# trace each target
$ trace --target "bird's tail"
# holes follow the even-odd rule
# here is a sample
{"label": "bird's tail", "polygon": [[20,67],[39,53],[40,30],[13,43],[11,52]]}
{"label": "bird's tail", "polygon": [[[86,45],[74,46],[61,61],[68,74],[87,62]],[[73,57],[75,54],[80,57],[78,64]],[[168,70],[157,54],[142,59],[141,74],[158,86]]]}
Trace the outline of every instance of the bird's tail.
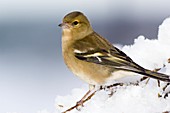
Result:
{"label": "bird's tail", "polygon": [[166,82],[170,82],[170,76],[169,76],[165,74],[160,73],[148,70],[144,69],[146,70],[139,72],[135,72],[137,73],[148,76],[148,77],[152,78]]}

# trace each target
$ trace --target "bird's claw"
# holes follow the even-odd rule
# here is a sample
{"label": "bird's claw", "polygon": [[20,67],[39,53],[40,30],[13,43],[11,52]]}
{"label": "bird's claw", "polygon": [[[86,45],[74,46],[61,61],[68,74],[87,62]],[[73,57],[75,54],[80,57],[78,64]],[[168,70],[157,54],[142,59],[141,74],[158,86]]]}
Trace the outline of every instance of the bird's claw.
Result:
{"label": "bird's claw", "polygon": [[76,105],[77,107],[75,108],[79,111],[82,109],[80,108],[85,106],[83,104],[84,102],[85,101],[81,100],[77,102]]}

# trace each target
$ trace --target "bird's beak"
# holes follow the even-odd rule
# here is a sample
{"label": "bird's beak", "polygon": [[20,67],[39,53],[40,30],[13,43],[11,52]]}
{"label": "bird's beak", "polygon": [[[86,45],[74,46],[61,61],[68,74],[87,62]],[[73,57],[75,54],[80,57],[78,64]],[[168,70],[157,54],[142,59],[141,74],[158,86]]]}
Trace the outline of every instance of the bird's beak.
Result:
{"label": "bird's beak", "polygon": [[68,29],[72,27],[67,23],[62,23],[57,26],[64,28],[62,29]]}
{"label": "bird's beak", "polygon": [[57,26],[61,27],[63,26],[63,23],[62,23]]}

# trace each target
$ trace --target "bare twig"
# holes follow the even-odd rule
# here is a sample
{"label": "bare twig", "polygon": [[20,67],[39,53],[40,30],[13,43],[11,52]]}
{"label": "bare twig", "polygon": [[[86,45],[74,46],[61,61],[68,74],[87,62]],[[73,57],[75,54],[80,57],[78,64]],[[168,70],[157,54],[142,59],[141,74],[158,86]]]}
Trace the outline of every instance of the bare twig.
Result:
{"label": "bare twig", "polygon": [[166,93],[165,92],[164,98],[166,99],[170,93],[170,91]]}
{"label": "bare twig", "polygon": [[158,98],[162,97],[162,96],[159,92],[158,94]]}
{"label": "bare twig", "polygon": [[[164,96],[161,95],[163,94],[158,93],[158,97],[165,97],[164,98],[168,97],[168,96],[170,93],[170,91],[169,91],[167,92],[166,92]],[[162,88],[163,92],[164,92],[170,84],[170,83],[168,83]]]}
{"label": "bare twig", "polygon": [[163,87],[163,91],[167,90],[166,89],[170,84],[170,83],[168,83]]}
{"label": "bare twig", "polygon": [[158,86],[159,88],[160,86],[160,80],[157,80]]}
{"label": "bare twig", "polygon": [[117,86],[123,86],[125,84],[123,83],[117,83],[107,86],[104,87],[103,90],[109,89],[111,91],[109,95],[108,93],[109,97],[113,96],[113,94],[117,91],[113,89],[110,89]]}
{"label": "bare twig", "polygon": [[143,76],[140,80],[140,82],[144,81],[145,80],[149,78],[147,76]]}
{"label": "bare twig", "polygon": [[[157,72],[162,68],[157,68],[153,70],[153,72]],[[163,65],[163,67],[164,67],[164,66]]]}
{"label": "bare twig", "polygon": [[116,86],[123,86],[125,84],[123,83],[116,83],[102,88],[103,89],[108,88],[109,89]]}
{"label": "bare twig", "polygon": [[[139,82],[136,82],[138,83],[143,81],[146,80],[146,83],[145,84],[148,84],[149,81],[150,79],[150,78],[146,76],[144,76],[139,80]],[[147,80],[146,79],[147,79]]]}

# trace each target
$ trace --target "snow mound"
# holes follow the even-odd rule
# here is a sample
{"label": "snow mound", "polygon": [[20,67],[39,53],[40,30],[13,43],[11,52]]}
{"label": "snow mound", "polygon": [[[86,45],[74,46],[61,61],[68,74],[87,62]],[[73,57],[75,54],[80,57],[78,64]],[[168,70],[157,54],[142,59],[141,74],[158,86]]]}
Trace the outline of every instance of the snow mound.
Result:
{"label": "snow mound", "polygon": [[[162,93],[161,87],[163,87],[164,83],[162,83],[160,89],[157,85],[157,84],[156,80],[151,79],[147,85],[143,85],[146,83],[142,83],[138,86],[130,85],[131,86],[119,87],[117,88],[115,93],[110,97],[107,91],[103,91],[103,90],[96,93],[89,101],[85,103],[83,108],[81,108],[81,111],[78,111],[75,109],[69,112],[72,113],[160,113],[166,111],[170,111],[170,96],[165,99],[163,98],[158,98],[158,93]],[[170,75],[170,65],[168,62],[168,58],[170,58],[170,18],[167,18],[162,24],[159,28],[158,39],[154,40],[150,40],[144,37],[145,36],[140,36],[136,39],[135,40],[133,45],[128,45],[123,47],[122,50],[123,51],[129,56],[137,63],[142,66],[148,69],[152,70],[156,68],[163,68],[159,71],[161,72]],[[81,97],[88,91],[88,87],[87,85],[81,88],[73,89],[71,95],[63,96],[57,96],[56,99],[56,113],[60,113],[69,108],[75,105],[77,101],[81,99]]]}
{"label": "snow mound", "polygon": [[[101,91],[95,94],[95,95],[92,99],[87,102],[83,108],[81,108],[81,112],[80,112],[76,110],[73,110],[69,113],[157,113],[155,112],[160,113],[164,111],[170,110],[170,98],[165,99],[161,98],[158,98],[157,93],[159,92],[158,88],[153,88],[156,87],[152,85],[148,85],[144,87],[136,86],[129,86],[117,89],[117,92],[112,95],[114,96],[109,97],[107,93],[105,91]],[[73,91],[71,98],[70,96],[57,97],[56,100],[56,104],[58,105],[62,103],[64,107],[62,109],[58,107],[58,112],[56,113],[60,113],[66,109],[72,106],[77,102],[75,101],[80,99],[87,89],[77,89],[77,91]],[[76,93],[79,92],[81,95],[82,96],[73,94]]]}
{"label": "snow mound", "polygon": [[168,18],[166,19],[165,20],[161,26],[159,26],[159,30],[158,39],[160,42],[160,43],[169,45],[170,43],[170,19]]}

